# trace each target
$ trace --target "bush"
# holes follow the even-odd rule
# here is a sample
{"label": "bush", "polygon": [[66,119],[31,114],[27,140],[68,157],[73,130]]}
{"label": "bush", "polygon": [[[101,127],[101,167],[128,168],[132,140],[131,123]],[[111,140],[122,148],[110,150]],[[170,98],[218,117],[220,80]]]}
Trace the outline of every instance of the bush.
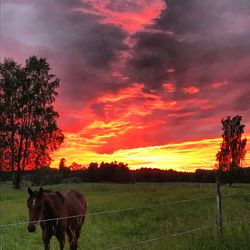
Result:
{"label": "bush", "polygon": [[32,184],[36,186],[43,185],[48,185],[57,184],[61,183],[63,178],[62,173],[61,173],[57,170],[49,168],[41,168],[39,169],[33,170],[28,173],[26,177],[26,180],[31,182]]}

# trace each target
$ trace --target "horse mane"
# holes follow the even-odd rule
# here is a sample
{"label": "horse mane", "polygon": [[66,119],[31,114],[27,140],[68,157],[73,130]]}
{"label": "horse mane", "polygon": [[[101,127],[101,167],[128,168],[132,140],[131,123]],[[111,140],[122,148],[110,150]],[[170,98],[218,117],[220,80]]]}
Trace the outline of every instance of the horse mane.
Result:
{"label": "horse mane", "polygon": [[59,210],[58,212],[56,208],[55,210],[55,206],[63,206],[64,202],[64,198],[62,193],[58,191],[46,190],[44,191],[45,197],[46,198],[42,201],[44,205],[43,216],[44,219],[55,217],[57,217]]}
{"label": "horse mane", "polygon": [[57,191],[53,192],[60,198],[63,203],[64,201],[64,197],[61,192]]}
{"label": "horse mane", "polygon": [[45,192],[51,194],[51,193],[55,193],[61,200],[63,202],[64,202],[64,198],[61,192],[57,191],[47,190],[45,190]]}

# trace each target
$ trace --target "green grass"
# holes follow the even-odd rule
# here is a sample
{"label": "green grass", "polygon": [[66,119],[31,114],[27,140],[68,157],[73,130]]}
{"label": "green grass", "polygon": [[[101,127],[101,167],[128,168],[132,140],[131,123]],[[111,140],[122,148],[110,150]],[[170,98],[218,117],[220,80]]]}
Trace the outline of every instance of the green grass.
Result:
{"label": "green grass", "polygon": [[[118,249],[165,249],[188,249],[192,250],[213,249],[249,249],[250,241],[250,193],[250,185],[236,184],[231,188],[222,186],[222,195],[234,195],[224,197],[222,201],[223,213],[223,220],[232,223],[224,223],[223,235],[219,236],[215,226],[216,209],[215,198],[172,204],[160,204],[181,200],[192,199],[215,195],[215,184],[171,183],[162,184],[140,183],[135,185],[99,184],[81,183],[83,184],[64,184],[45,187],[54,190],[64,190],[72,188],[81,191],[86,197],[88,205],[88,213],[100,212],[110,210],[154,204],[156,206],[107,214],[89,215],[86,219],[80,238],[79,249],[105,249],[126,246]],[[27,187],[23,187],[20,191],[13,190],[10,185],[1,184],[1,224],[4,224],[28,220],[28,211],[26,207]],[[3,227],[0,232],[2,249],[35,250],[43,249],[40,227],[34,234],[28,233],[25,225]],[[205,229],[185,234],[181,234],[169,237],[161,237],[204,227],[209,227]],[[59,249],[58,243],[54,237],[51,243],[51,249]],[[65,249],[69,249],[67,244]]]}

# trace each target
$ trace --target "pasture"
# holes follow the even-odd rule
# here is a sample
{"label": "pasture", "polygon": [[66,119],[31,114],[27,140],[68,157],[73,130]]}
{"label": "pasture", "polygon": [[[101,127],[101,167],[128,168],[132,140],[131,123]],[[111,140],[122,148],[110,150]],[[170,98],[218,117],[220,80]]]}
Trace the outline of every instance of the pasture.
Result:
{"label": "pasture", "polygon": [[[80,238],[79,249],[141,249],[145,250],[154,249],[160,250],[171,249],[190,249],[194,250],[209,249],[249,249],[250,241],[250,185],[234,184],[232,188],[222,186],[222,201],[224,230],[221,238],[217,232],[215,222],[216,214],[215,191],[215,184],[181,183],[169,183],[157,184],[153,183],[121,184],[110,184],[82,183],[80,184],[64,184],[48,186],[44,188],[55,190],[77,189],[84,194],[88,204],[87,217]],[[7,184],[1,184],[1,225],[5,224],[28,221],[28,211],[26,206],[27,192],[27,186],[18,191],[14,190]],[[26,225],[12,225],[1,228],[0,235],[1,249],[8,250],[16,249],[21,250],[42,250],[41,229],[37,228],[36,233],[28,233]],[[57,240],[53,236],[50,249],[59,249]],[[123,208],[136,208],[134,209],[116,211]],[[107,213],[97,213],[111,210],[115,210]],[[68,241],[65,248],[68,249]]]}

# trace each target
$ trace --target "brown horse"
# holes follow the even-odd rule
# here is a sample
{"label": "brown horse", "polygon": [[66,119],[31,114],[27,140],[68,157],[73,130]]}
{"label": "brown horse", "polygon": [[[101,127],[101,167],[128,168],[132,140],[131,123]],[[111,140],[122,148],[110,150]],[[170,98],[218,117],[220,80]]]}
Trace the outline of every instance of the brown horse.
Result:
{"label": "brown horse", "polygon": [[36,226],[39,222],[42,229],[42,237],[44,244],[45,250],[49,250],[51,237],[54,235],[58,240],[60,244],[60,250],[64,250],[65,240],[65,232],[67,233],[69,240],[70,250],[76,250],[78,246],[78,241],[80,234],[81,228],[83,224],[85,219],[86,209],[86,201],[82,194],[75,190],[71,190],[64,192],[54,192],[49,190],[45,190],[41,187],[38,191],[34,191],[30,188],[28,188],[29,197],[27,201],[27,205],[29,209],[29,219],[28,232],[35,232]]}

